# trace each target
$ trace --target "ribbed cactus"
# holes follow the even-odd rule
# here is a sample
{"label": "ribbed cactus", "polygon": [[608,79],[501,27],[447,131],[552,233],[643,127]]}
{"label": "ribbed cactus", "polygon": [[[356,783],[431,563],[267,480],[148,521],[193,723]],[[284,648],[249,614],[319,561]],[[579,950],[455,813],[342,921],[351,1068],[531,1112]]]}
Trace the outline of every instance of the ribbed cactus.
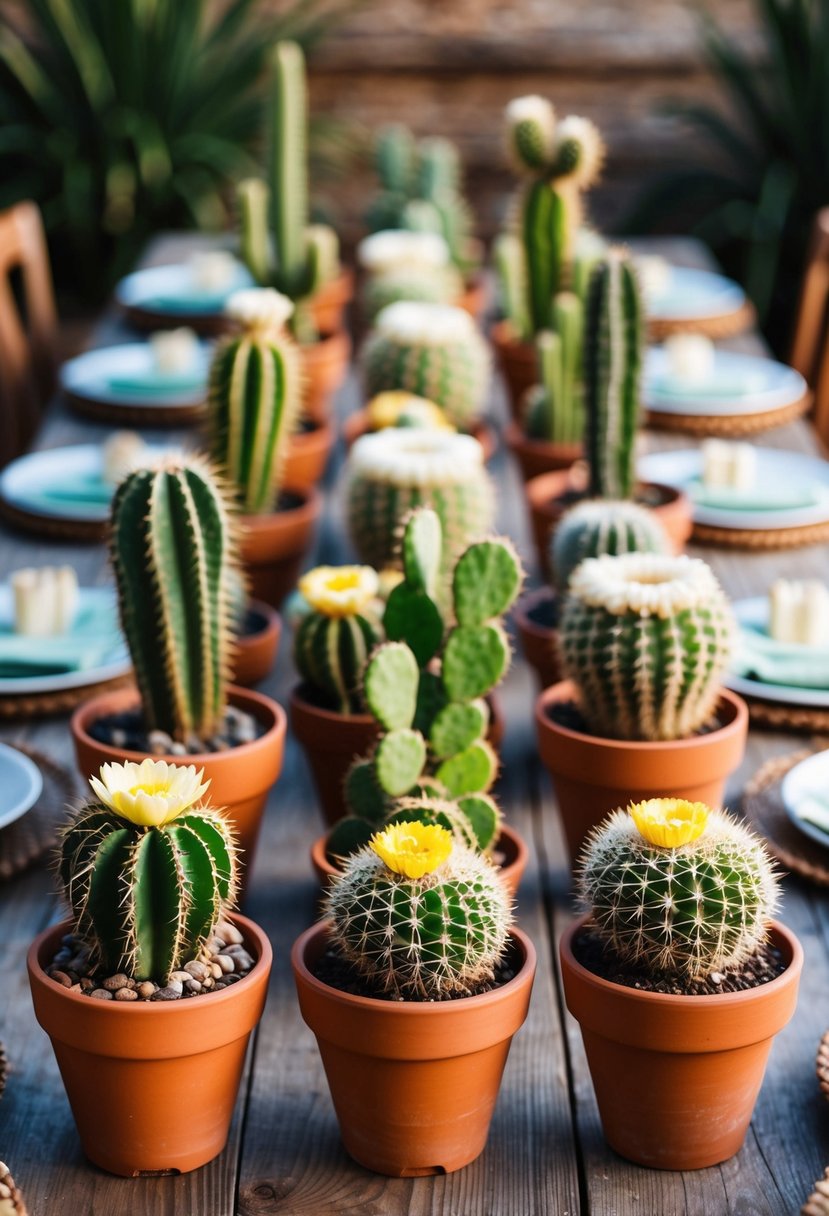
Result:
{"label": "ribbed cactus", "polygon": [[231,581],[228,574],[236,563],[235,542],[225,494],[206,464],[194,457],[163,459],[157,466],[134,471],[117,488],[113,502],[110,546],[118,593],[120,615],[142,701],[146,730],[161,729],[182,743],[194,736],[203,741],[216,733],[226,710],[226,688],[231,648]]}
{"label": "ribbed cactus", "polygon": [[235,902],[238,875],[237,846],[231,826],[221,814],[200,804],[208,785],[202,783],[203,773],[192,766],[179,767],[148,759],[139,764],[103,765],[100,777],[90,779],[96,797],[74,814],[62,832],[58,870],[63,891],[74,915],[77,934],[88,944],[105,975],[121,972],[136,980],[150,979],[165,985],[171,973],[198,955],[221,917]]}
{"label": "ribbed cactus", "polygon": [[360,560],[378,570],[398,563],[398,533],[405,516],[416,506],[430,506],[438,513],[443,533],[443,558],[445,569],[473,538],[487,533],[494,519],[494,488],[484,467],[482,446],[470,436],[429,429],[394,428],[363,436],[353,445],[347,467],[347,522],[351,538]]}
{"label": "ribbed cactus", "polygon": [[554,298],[551,315],[552,329],[543,331],[536,337],[540,382],[531,392],[526,403],[525,423],[528,436],[555,444],[577,444],[584,432],[583,374],[584,307],[578,296],[571,292],[561,292]]}
{"label": "ribbed cactus", "polygon": [[375,571],[367,567],[348,566],[344,567],[319,567],[307,573],[299,582],[299,591],[312,609],[300,619],[294,638],[294,662],[301,676],[323,706],[343,714],[359,713],[363,708],[362,675],[368,656],[381,639],[382,629],[371,608],[378,591],[378,579]]}
{"label": "ribbed cactus", "polygon": [[655,974],[669,974],[695,979],[744,963],[763,942],[778,899],[775,872],[762,842],[741,824],[723,812],[675,799],[656,799],[614,812],[590,837],[584,851],[579,877],[580,896],[592,914],[594,925],[609,954],[622,962]]}
{"label": "ribbed cactus", "polygon": [[561,593],[566,591],[572,574],[583,560],[607,555],[616,556],[631,552],[664,554],[669,551],[667,537],[656,515],[648,509],[628,501],[591,500],[579,504],[567,511],[555,528],[550,541],[550,561],[555,587]]}
{"label": "ribbed cactus", "polygon": [[351,858],[341,878],[334,882],[327,898],[326,914],[331,918],[330,941],[342,957],[379,988],[402,1000],[434,1000],[473,993],[480,984],[493,979],[495,966],[505,950],[511,918],[510,899],[497,871],[485,857],[452,842],[451,834],[440,826],[401,822],[377,834],[369,845]]}
{"label": "ribbed cactus", "polygon": [[398,301],[381,312],[361,351],[361,366],[367,392],[371,396],[386,389],[403,389],[432,400],[442,407],[455,425],[468,425],[480,415],[490,383],[491,362],[489,348],[471,316],[460,308],[413,301]]}
{"label": "ribbed cactus", "polygon": [[644,332],[644,321],[642,299],[633,263],[624,250],[614,249],[595,266],[589,285],[585,326],[584,367],[586,422],[585,447],[590,470],[590,496],[623,500],[632,497],[636,486],[635,445],[640,413],[640,386]]}
{"label": "ribbed cactus", "polygon": [[364,239],[357,248],[357,260],[367,273],[362,290],[362,302],[369,319],[373,320],[386,307],[403,299],[429,303],[450,304],[460,296],[463,290],[463,281],[459,272],[450,262],[448,246],[441,236],[431,231],[414,231],[392,229],[376,232]]}
{"label": "ribbed cactus", "polygon": [[288,298],[270,289],[253,289],[232,295],[225,310],[239,331],[223,339],[217,346],[211,362],[208,397],[208,442],[211,456],[235,490],[237,500],[244,513],[255,514],[270,511],[278,495],[281,472],[288,440],[297,426],[301,403],[301,364],[298,346],[284,331],[284,324],[294,309]]}
{"label": "ribbed cactus", "polygon": [[685,556],[663,556],[650,553],[633,553],[617,557],[605,556],[586,560],[572,573],[562,613],[560,650],[565,674],[577,684],[582,712],[590,729],[603,737],[644,740],[687,738],[708,721],[717,705],[722,675],[728,662],[734,625],[730,606],[712,571],[703,561]]}

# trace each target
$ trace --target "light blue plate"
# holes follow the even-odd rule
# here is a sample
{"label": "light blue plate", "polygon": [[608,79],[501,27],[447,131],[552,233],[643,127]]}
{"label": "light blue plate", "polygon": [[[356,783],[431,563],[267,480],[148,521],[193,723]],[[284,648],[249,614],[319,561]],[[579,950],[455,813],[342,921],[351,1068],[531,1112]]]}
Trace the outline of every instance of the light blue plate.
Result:
{"label": "light blue plate", "polygon": [[788,771],[781,784],[781,798],[790,820],[802,832],[825,847],[829,847],[829,827],[826,831],[803,816],[812,799],[823,809],[829,795],[829,749],[807,757]]}
{"label": "light blue plate", "polygon": [[[813,708],[829,709],[829,689],[810,688],[766,682],[728,671],[723,680],[725,685],[740,695],[757,697],[783,704]],[[739,628],[768,634],[770,610],[768,596],[755,596],[733,602],[732,606]]]}
{"label": "light blue plate", "polygon": [[37,766],[28,756],[11,746],[0,742],[0,828],[4,827],[18,819],[34,805],[42,791],[43,781],[41,772]]}
{"label": "light blue plate", "polygon": [[91,350],[65,363],[61,368],[60,377],[63,390],[76,396],[113,405],[157,407],[162,410],[169,406],[198,405],[206,396],[210,354],[210,345],[200,342],[193,368],[181,375],[157,372],[152,348],[149,343],[137,342]]}
{"label": "light blue plate", "polygon": [[225,289],[211,292],[202,290],[194,283],[192,267],[187,263],[172,264],[148,268],[134,272],[120,281],[115,290],[115,298],[121,306],[156,313],[168,313],[172,321],[181,316],[221,314],[228,297],[236,291],[255,286],[254,280],[242,262],[237,262],[234,276]]}
{"label": "light blue plate", "polygon": [[663,288],[647,298],[646,308],[648,319],[656,321],[688,322],[726,315],[742,308],[746,301],[745,293],[738,284],[724,276],[712,272],[682,267],[671,266]]}
{"label": "light blue plate", "polygon": [[647,350],[644,380],[644,404],[653,413],[729,416],[759,413],[776,410],[801,400],[808,388],[799,372],[781,363],[763,357],[716,349],[710,377],[700,382],[681,381],[671,375],[669,356],[663,347],[655,347]]}

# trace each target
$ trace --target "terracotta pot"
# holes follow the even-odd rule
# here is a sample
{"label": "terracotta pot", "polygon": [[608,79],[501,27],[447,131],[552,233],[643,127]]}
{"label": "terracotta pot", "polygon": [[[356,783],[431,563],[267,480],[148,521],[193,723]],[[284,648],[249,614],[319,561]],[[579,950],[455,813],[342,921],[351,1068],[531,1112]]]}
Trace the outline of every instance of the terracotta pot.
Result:
{"label": "terracotta pot", "polygon": [[539,378],[536,347],[533,342],[522,342],[515,340],[512,328],[508,321],[502,320],[493,325],[490,332],[490,337],[496,352],[499,365],[506,384],[508,399],[513,419],[520,420],[525,393],[537,383]]}
{"label": "terracotta pot", "polygon": [[[495,429],[486,421],[482,419],[476,421],[466,432],[478,440],[483,449],[485,462],[490,461],[497,451],[498,443]],[[363,409],[350,414],[343,422],[343,436],[348,451],[354,442],[368,431],[367,409]]]}
{"label": "terracotta pot", "polygon": [[550,587],[542,587],[526,594],[519,599],[513,609],[513,618],[525,659],[535,672],[542,690],[558,682],[562,678],[557,646],[558,630],[551,625],[543,624],[534,618],[537,611],[543,608],[546,616],[552,616],[557,596]]}
{"label": "terracotta pot", "polygon": [[477,320],[483,316],[486,310],[489,298],[489,286],[486,274],[482,271],[478,271],[467,278],[462,294],[455,301],[456,306],[464,310]]}
{"label": "terracotta pot", "polygon": [[236,637],[232,660],[230,679],[233,684],[250,687],[264,680],[272,669],[278,649],[282,626],[281,617],[273,608],[261,601],[249,600],[247,607],[247,623],[253,626],[252,630]]}
{"label": "terracotta pot", "polygon": [[334,425],[330,422],[311,421],[309,430],[302,430],[291,436],[286,452],[283,471],[284,481],[291,486],[302,489],[315,487],[322,480],[336,436]]}
{"label": "terracotta pot", "polygon": [[[230,704],[250,713],[264,728],[264,733],[256,739],[221,752],[155,757],[179,766],[194,765],[210,780],[209,799],[214,806],[223,807],[238,832],[245,865],[243,877],[252,869],[262,816],[269,792],[281,773],[286,729],[286,716],[281,706],[260,693],[232,686],[228,689]],[[135,688],[124,688],[115,691],[102,693],[85,702],[73,713],[70,723],[78,769],[84,781],[98,772],[102,764],[143,760],[147,754],[115,747],[98,741],[89,733],[91,725],[103,718],[136,707],[140,701]]]}
{"label": "terracotta pot", "polygon": [[505,441],[517,459],[524,482],[546,473],[570,468],[575,462],[583,457],[583,446],[580,442],[571,444],[558,444],[536,439],[528,438],[519,424],[513,420],[507,426],[504,433]]}
{"label": "terracotta pot", "polygon": [[[550,539],[562,515],[581,498],[586,496],[587,479],[586,470],[580,465],[571,469],[543,474],[528,481],[525,488],[530,514],[531,528],[540,566],[545,578],[550,576],[549,555]],[[658,496],[659,504],[650,507],[666,532],[672,552],[681,553],[692,531],[692,509],[690,501],[684,493],[674,488],[656,483],[641,483],[639,496]]]}
{"label": "terracotta pot", "polygon": [[[495,847],[495,853],[501,857],[499,867],[505,883],[513,895],[517,894],[529,857],[529,850],[521,837],[515,830],[504,824]],[[316,839],[311,847],[310,856],[313,869],[322,889],[326,891],[330,878],[341,873],[341,868],[330,861],[326,853],[327,835]]]}
{"label": "terracotta pot", "polygon": [[345,329],[340,328],[322,336],[316,343],[301,346],[302,366],[304,381],[303,408],[305,416],[314,421],[323,422],[329,418],[331,410],[331,399],[342,383],[347,373],[351,348],[350,337]]}
{"label": "terracotta pot", "polygon": [[742,762],[747,737],[748,709],[740,697],[723,687],[717,711],[719,728],[681,740],[647,742],[608,739],[579,732],[557,723],[548,712],[555,706],[576,700],[575,684],[566,680],[543,691],[536,701],[535,716],[540,756],[552,779],[572,861],[576,859],[587,834],[617,807],[626,807],[628,803],[663,796],[702,802],[719,809],[722,805],[726,779]]}
{"label": "terracotta pot", "polygon": [[566,1006],[579,1022],[606,1140],[617,1153],[638,1165],[671,1170],[701,1169],[730,1159],[743,1144],[762,1080],[773,1037],[790,1021],[795,1009],[804,951],[794,934],[779,922],[771,922],[771,939],[787,963],[787,971],[767,984],[739,992],[705,996],[664,995],[630,988],[607,981],[584,968],[573,955],[572,940],[587,918],[569,927],[561,939],[560,954]]}
{"label": "terracotta pot", "polygon": [[114,1174],[131,1177],[143,1173],[182,1173],[198,1168],[219,1155],[226,1143],[250,1035],[263,1012],[272,960],[271,944],[262,930],[244,917],[232,916],[256,962],[247,976],[218,993],[170,1002],[104,1002],[69,991],[44,973],[71,924],[51,926],[34,941],[28,952],[27,964],[36,1020],[49,1034],[85,1154],[93,1163]]}
{"label": "terracotta pot", "polygon": [[251,595],[277,608],[296,585],[306,551],[310,548],[323,501],[318,491],[310,487],[300,488],[291,486],[284,490],[298,505],[269,514],[247,515],[241,517],[240,554],[248,577]]}
{"label": "terracotta pot", "polygon": [[337,277],[323,284],[311,299],[311,310],[314,322],[318,330],[324,333],[331,333],[344,327],[345,310],[354,297],[354,271],[349,268],[342,268]]}
{"label": "terracotta pot", "polygon": [[378,1173],[396,1177],[409,1177],[456,1171],[477,1158],[484,1148],[511,1040],[526,1018],[537,956],[530,940],[518,929],[511,930],[511,939],[522,960],[514,980],[483,995],[443,1002],[386,1001],[344,993],[317,980],[312,970],[326,947],[327,927],[323,922],[306,931],[294,944],[291,957],[302,1016],[317,1038],[345,1148],[357,1162]]}

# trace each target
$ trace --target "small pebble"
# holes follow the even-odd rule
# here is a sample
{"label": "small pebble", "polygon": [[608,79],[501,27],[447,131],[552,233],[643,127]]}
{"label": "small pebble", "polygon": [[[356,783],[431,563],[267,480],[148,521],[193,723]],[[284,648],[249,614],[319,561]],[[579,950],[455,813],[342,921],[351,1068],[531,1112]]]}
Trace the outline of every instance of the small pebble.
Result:
{"label": "small pebble", "polygon": [[203,962],[196,960],[191,960],[184,965],[184,972],[193,978],[199,981],[204,981],[209,974],[207,966]]}
{"label": "small pebble", "polygon": [[123,987],[115,992],[115,1001],[129,1002],[138,1000],[138,995],[136,991],[127,987]]}
{"label": "small pebble", "polygon": [[90,977],[82,977],[80,981],[80,986],[83,991],[88,992],[95,988],[95,983]]}
{"label": "small pebble", "polygon": [[111,992],[116,992],[120,989],[127,987],[128,983],[128,977],[122,973],[118,973],[114,975],[106,977],[102,982],[102,987]]}
{"label": "small pebble", "polygon": [[123,748],[126,744],[128,740],[127,732],[119,728],[113,728],[111,735],[111,741],[114,746],[118,748]]}
{"label": "small pebble", "polygon": [[180,986],[166,986],[168,987],[159,988],[155,993],[152,999],[155,1001],[168,1001],[180,999],[182,994]]}
{"label": "small pebble", "polygon": [[226,954],[220,954],[216,956],[215,962],[218,966],[222,974],[231,974],[235,969],[235,964],[233,958]]}
{"label": "small pebble", "polygon": [[166,732],[159,730],[152,730],[147,737],[150,751],[154,754],[159,755],[170,754],[173,742],[171,736]]}
{"label": "small pebble", "polygon": [[62,970],[55,970],[51,972],[51,978],[63,986],[68,988],[72,986],[72,981],[68,975]]}
{"label": "small pebble", "polygon": [[194,993],[202,992],[202,983],[194,978],[190,978],[185,982],[184,986],[189,992]]}
{"label": "small pebble", "polygon": [[171,973],[170,982],[175,981],[182,985],[186,983],[191,977],[189,972],[185,970],[177,970]]}
{"label": "small pebble", "polygon": [[242,945],[244,942],[244,938],[240,930],[234,925],[228,922],[224,921],[217,926],[217,934],[225,943],[229,944]]}
{"label": "small pebble", "polygon": [[187,754],[187,750],[184,744],[177,741],[172,741],[169,754],[181,756]]}
{"label": "small pebble", "polygon": [[157,986],[151,981],[143,981],[137,985],[136,992],[139,998],[143,1000],[149,999],[153,996],[157,989]]}
{"label": "small pebble", "polygon": [[94,988],[90,994],[92,998],[104,1000],[113,1000],[113,994],[109,991],[102,988]]}

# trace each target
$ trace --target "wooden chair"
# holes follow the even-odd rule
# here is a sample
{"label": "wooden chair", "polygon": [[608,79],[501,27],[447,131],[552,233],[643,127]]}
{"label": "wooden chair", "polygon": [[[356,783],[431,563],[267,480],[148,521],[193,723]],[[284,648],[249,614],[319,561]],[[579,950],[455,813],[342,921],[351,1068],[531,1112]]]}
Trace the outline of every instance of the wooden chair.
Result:
{"label": "wooden chair", "polygon": [[[0,214],[0,468],[26,449],[37,428],[42,411],[55,386],[57,322],[49,260],[40,212],[34,203],[25,201]],[[17,289],[12,277],[20,274]]]}
{"label": "wooden chair", "polygon": [[806,379],[814,393],[814,425],[822,441],[829,444],[829,206],[817,212],[814,223],[808,260],[804,277],[790,357],[790,362]]}

